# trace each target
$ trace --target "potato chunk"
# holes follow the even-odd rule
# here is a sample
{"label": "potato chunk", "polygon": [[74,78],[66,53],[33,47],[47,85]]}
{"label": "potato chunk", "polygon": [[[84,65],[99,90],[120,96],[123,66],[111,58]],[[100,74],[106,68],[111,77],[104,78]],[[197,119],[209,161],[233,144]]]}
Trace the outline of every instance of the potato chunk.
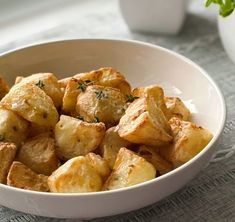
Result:
{"label": "potato chunk", "polygon": [[55,131],[55,138],[57,146],[57,152],[61,159],[67,160],[71,158],[75,157],[79,155],[84,155],[94,150],[98,147],[102,140],[105,133],[105,125],[102,123],[88,123],[69,116],[62,115],[59,122],[56,124]]}
{"label": "potato chunk", "polygon": [[161,175],[162,175],[172,170],[173,170],[173,166],[172,163],[171,163],[165,159],[159,154],[157,149],[156,147],[152,147],[143,145],[141,145],[138,150],[138,155],[139,155],[144,158],[151,163],[152,163],[155,168],[159,173]]}
{"label": "potato chunk", "polygon": [[133,144],[126,140],[125,140],[119,136],[117,127],[110,127],[106,132],[103,140],[99,147],[103,158],[107,161],[111,169],[112,168],[113,168],[117,155],[121,147],[129,147]]}
{"label": "potato chunk", "polygon": [[16,145],[14,143],[4,142],[0,142],[0,183],[5,183],[6,181],[7,175],[10,167],[15,157],[17,149]]}
{"label": "potato chunk", "polygon": [[167,109],[168,109],[170,118],[175,117],[181,118],[181,119],[186,121],[189,120],[190,116],[191,115],[189,110],[185,105],[181,99],[177,97],[164,97],[165,101]]}
{"label": "potato chunk", "polygon": [[49,191],[49,188],[47,182],[48,177],[44,175],[40,174],[38,174],[34,172],[23,164],[17,161],[14,161],[12,164],[7,177],[7,185],[11,186],[28,190],[40,191],[45,192]]}
{"label": "potato chunk", "polygon": [[93,82],[93,84],[108,87],[116,88],[120,90],[124,95],[129,95],[131,91],[131,89],[130,85],[126,80],[124,76],[119,72],[113,68],[111,67],[106,67],[95,70],[87,73],[81,73],[74,76],[74,78],[76,78],[85,81],[85,80],[89,80]]}
{"label": "potato chunk", "polygon": [[159,107],[158,109],[157,103],[151,98],[145,97],[141,97],[132,103],[130,105],[127,109],[125,114],[120,120],[118,127],[119,127],[118,132],[120,137],[133,143],[150,145],[157,146],[169,143],[172,139],[170,127],[163,113]]}
{"label": "potato chunk", "polygon": [[[69,160],[64,164],[57,169],[48,179],[48,183],[51,192],[57,192],[64,193],[62,192],[72,193],[76,193],[91,192],[100,191],[102,187],[103,181],[102,177],[98,169],[92,165],[89,158],[82,156],[78,156],[80,157],[75,157]],[[103,169],[100,171],[103,172]],[[100,166],[99,163],[98,166]]]}
{"label": "potato chunk", "polygon": [[162,154],[168,159],[176,166],[180,165],[188,161],[201,151],[205,146],[209,143],[213,136],[208,130],[194,124],[194,123],[181,120],[181,119],[174,117],[169,121],[169,122],[171,126],[174,138],[174,140],[173,145],[165,147],[163,147],[159,149]]}
{"label": "potato chunk", "polygon": [[116,159],[113,170],[110,176],[105,183],[103,190],[111,190],[130,186],[143,182],[153,179],[156,175],[156,171],[153,165],[144,159],[133,152],[125,148],[121,148]]}
{"label": "potato chunk", "polygon": [[29,123],[26,120],[19,116],[17,114],[10,110],[0,108],[0,134],[1,140],[13,142],[17,144],[18,145],[20,145],[22,141],[24,141],[27,136],[28,132]]}
{"label": "potato chunk", "polygon": [[41,134],[26,141],[19,150],[17,158],[18,161],[22,163],[31,168],[35,172],[40,174],[49,175],[59,167],[59,161],[56,155],[55,148],[55,143],[54,139],[50,138],[48,134]]}
{"label": "potato chunk", "polygon": [[36,124],[50,127],[54,127],[58,119],[58,114],[56,109],[51,98],[42,90],[39,87],[32,83],[22,83],[20,82],[12,87],[8,94],[3,98],[1,102],[1,106],[11,110],[15,112],[22,117],[30,122],[36,123]]}
{"label": "potato chunk", "polygon": [[0,76],[0,101],[9,91],[9,86],[8,85],[3,78],[3,77]]}
{"label": "potato chunk", "polygon": [[[58,108],[62,106],[62,97],[63,95],[59,84],[57,79],[54,74],[50,73],[37,73],[39,74],[34,74],[24,78],[22,78],[20,82],[23,83],[31,83],[36,85],[42,89],[53,101],[55,106],[56,107]],[[19,80],[18,81],[19,83]]]}
{"label": "potato chunk", "polygon": [[109,87],[105,87],[96,85],[92,86],[88,86],[85,92],[80,93],[77,100],[76,110],[79,115],[83,117],[86,121],[90,122],[97,118],[100,121],[104,123],[108,128],[117,124],[125,111],[124,109],[126,105],[126,101],[124,95],[117,89]]}

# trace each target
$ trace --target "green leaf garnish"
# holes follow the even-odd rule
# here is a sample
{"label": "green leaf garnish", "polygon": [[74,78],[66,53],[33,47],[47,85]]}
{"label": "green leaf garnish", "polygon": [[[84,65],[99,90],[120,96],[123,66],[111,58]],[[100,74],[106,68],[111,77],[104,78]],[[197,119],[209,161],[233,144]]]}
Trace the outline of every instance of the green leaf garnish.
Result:
{"label": "green leaf garnish", "polygon": [[99,123],[100,122],[98,117],[95,116],[93,120],[90,122],[95,123]]}
{"label": "green leaf garnish", "polygon": [[101,90],[97,90],[96,92],[95,90],[96,98],[100,100],[100,99],[104,98],[108,98],[107,97],[103,91]]}
{"label": "green leaf garnish", "polygon": [[82,80],[79,82],[78,83],[77,89],[79,89],[83,92],[86,90],[87,86],[91,85],[92,84],[94,83],[90,80],[86,80],[84,81]]}
{"label": "green leaf garnish", "polygon": [[131,95],[126,95],[126,102],[128,102],[132,103],[134,100],[139,98],[139,97]]}
{"label": "green leaf garnish", "polygon": [[34,84],[37,86],[42,89],[43,89],[45,85],[42,80],[39,80],[38,83]]}

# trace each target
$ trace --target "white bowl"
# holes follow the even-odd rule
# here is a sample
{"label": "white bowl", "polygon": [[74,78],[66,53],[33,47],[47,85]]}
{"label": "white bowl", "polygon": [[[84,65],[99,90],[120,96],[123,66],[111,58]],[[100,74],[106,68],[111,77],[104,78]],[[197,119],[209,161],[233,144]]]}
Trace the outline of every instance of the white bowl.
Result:
{"label": "white bowl", "polygon": [[211,142],[196,156],[185,164],[174,170],[162,176],[150,181],[127,188],[111,191],[77,194],[60,194],[29,191],[19,189],[0,184],[0,205],[24,212],[43,216],[63,218],[91,218],[100,217],[123,213],[149,205],[162,199],[181,188],[208,164],[214,152],[214,145],[222,131],[225,120],[225,105],[223,97],[219,89],[207,73],[194,63],[186,58],[168,50],[160,47],[144,43],[131,41],[113,40],[77,39],[79,40],[69,40],[36,45],[13,51],[0,56],[0,71],[8,81],[12,82],[17,75],[28,74],[40,72],[54,72],[60,78],[73,74],[94,69],[105,66],[111,66],[116,68],[121,71],[134,86],[152,84],[158,84],[163,86],[167,95],[177,95],[184,99],[193,113],[194,121],[202,125],[212,131],[214,136]]}

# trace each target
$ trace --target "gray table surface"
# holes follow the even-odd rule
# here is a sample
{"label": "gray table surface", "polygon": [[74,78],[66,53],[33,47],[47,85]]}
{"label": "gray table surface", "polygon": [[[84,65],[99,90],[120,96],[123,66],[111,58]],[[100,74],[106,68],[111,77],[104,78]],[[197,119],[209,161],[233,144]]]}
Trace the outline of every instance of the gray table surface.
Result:
{"label": "gray table surface", "polygon": [[[225,97],[227,105],[227,120],[225,128],[217,147],[218,150],[229,149],[235,144],[235,138],[234,134],[235,130],[235,65],[228,58],[221,45],[214,14],[210,11],[205,12],[203,8],[199,6],[202,2],[198,3],[192,2],[191,3],[182,32],[176,36],[172,36],[145,34],[130,32],[126,26],[122,18],[116,0],[91,0],[89,1],[73,1],[73,7],[79,12],[71,18],[67,17],[54,26],[46,30],[16,39],[0,46],[0,53],[24,45],[51,40],[70,38],[123,38],[144,41],[165,47],[182,54],[194,61],[208,71],[212,78],[217,82]],[[140,210],[116,216],[91,220],[92,221],[114,221],[118,222],[124,221],[137,222],[146,221],[229,221],[235,221],[235,155],[223,159],[219,161],[213,162],[188,184],[183,188],[166,199]],[[79,221],[77,220],[64,220],[45,218],[21,213],[0,206],[0,222],[23,222],[30,221],[34,222],[59,221]]]}

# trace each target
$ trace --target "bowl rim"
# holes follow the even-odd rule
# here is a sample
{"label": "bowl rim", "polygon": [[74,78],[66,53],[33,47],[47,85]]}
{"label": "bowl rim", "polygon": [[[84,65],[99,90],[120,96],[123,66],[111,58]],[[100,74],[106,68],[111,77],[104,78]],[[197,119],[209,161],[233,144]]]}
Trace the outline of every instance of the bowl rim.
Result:
{"label": "bowl rim", "polygon": [[27,195],[31,195],[48,196],[56,198],[63,197],[63,198],[91,196],[93,197],[98,196],[117,194],[121,192],[128,192],[129,190],[133,190],[153,184],[165,179],[175,174],[179,173],[189,166],[198,159],[199,159],[215,144],[222,132],[224,128],[226,120],[227,113],[225,100],[222,92],[215,81],[212,78],[204,69],[190,59],[178,53],[171,50],[158,45],[141,41],[133,40],[118,38],[70,38],[66,39],[47,41],[42,41],[35,43],[31,44],[27,44],[5,52],[0,53],[0,59],[10,54],[35,47],[56,44],[61,43],[83,41],[88,41],[95,42],[93,41],[122,43],[129,44],[146,47],[165,52],[169,55],[176,57],[192,66],[200,72],[209,82],[214,88],[216,92],[219,97],[219,101],[222,106],[222,118],[220,123],[220,127],[218,128],[211,141],[207,145],[204,149],[191,159],[182,165],[165,174],[148,181],[147,181],[128,187],[121,188],[113,190],[92,192],[78,193],[57,193],[26,190],[19,188],[13,187],[0,183],[0,189],[4,189],[15,192],[19,192]]}

